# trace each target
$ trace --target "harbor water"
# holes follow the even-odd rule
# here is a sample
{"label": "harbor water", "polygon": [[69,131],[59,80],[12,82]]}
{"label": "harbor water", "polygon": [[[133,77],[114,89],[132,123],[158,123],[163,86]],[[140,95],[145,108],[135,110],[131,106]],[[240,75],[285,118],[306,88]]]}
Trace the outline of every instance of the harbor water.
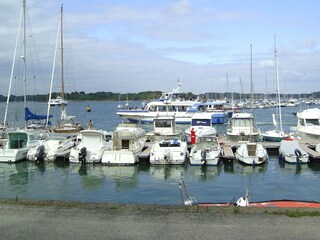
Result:
{"label": "harbor water", "polygon": [[[179,187],[179,182],[183,176],[189,196],[195,197],[199,202],[226,202],[244,195],[248,189],[251,201],[259,201],[281,199],[320,201],[320,196],[318,184],[320,173],[320,166],[312,164],[300,165],[280,164],[277,155],[269,157],[268,163],[262,166],[245,166],[236,162],[212,167],[190,166],[186,164],[182,166],[152,166],[148,164],[138,164],[134,166],[114,166],[92,165],[81,166],[62,161],[54,163],[35,164],[31,162],[25,161],[14,164],[0,164],[0,198],[10,198],[44,200],[60,200],[90,202],[130,203],[135,204],[163,204],[176,205],[181,203],[181,197]],[[91,119],[95,128],[109,131],[113,131],[122,120],[116,114],[118,102],[69,102],[67,109],[69,115],[77,115],[77,121],[83,126]],[[254,109],[255,120],[262,132],[273,128],[271,114],[276,112],[274,108],[267,109]],[[293,113],[300,111],[300,107],[288,107],[282,109],[283,115],[283,129],[288,132],[291,126],[296,126],[296,118]],[[19,113],[17,106],[22,104],[18,102],[10,105],[8,122],[11,124],[21,118],[23,111]],[[29,103],[30,108],[38,114],[44,114],[46,110],[46,103]],[[52,107],[51,112],[54,116],[51,120],[54,125],[60,119],[60,107]],[[227,125],[216,125],[218,134],[224,134]],[[3,119],[5,103],[0,103],[1,119]],[[151,129],[152,125],[142,125],[147,131]],[[140,106],[141,102],[133,102],[131,106]],[[86,106],[90,104],[91,112],[86,111]],[[178,127],[188,128],[182,125]]]}

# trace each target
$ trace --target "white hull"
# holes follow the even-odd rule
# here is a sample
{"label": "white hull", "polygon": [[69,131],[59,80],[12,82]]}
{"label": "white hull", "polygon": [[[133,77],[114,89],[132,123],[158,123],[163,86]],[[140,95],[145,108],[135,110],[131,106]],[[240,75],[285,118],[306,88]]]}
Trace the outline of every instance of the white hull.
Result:
{"label": "white hull", "polygon": [[[162,146],[164,145],[163,141],[161,142],[156,143],[151,147],[150,158],[150,164],[160,165],[164,165],[168,164],[173,165],[179,165],[184,164],[188,156],[187,145],[187,144],[188,143],[179,141],[179,145],[173,146],[171,146],[175,144],[164,144],[167,146]],[[170,140],[168,141],[164,141],[166,142],[170,142]]]}
{"label": "white hull", "polygon": [[260,165],[266,162],[268,158],[268,155],[266,150],[261,144],[255,143],[244,143],[239,146],[236,151],[235,155],[237,160],[245,164],[250,165]]}
{"label": "white hull", "polygon": [[102,164],[119,165],[133,165],[137,163],[138,161],[138,153],[139,155],[142,151],[142,148],[134,150],[121,149],[123,150],[113,151],[105,151],[102,158]]}
{"label": "white hull", "polygon": [[25,148],[15,149],[10,149],[2,148],[0,151],[0,162],[8,162],[8,163],[21,161],[26,159],[26,156],[29,149],[29,147]]}
{"label": "white hull", "polygon": [[307,152],[302,149],[297,141],[287,141],[283,140],[282,142],[281,140],[279,151],[279,160],[285,161],[285,162],[293,164],[308,163],[309,161],[309,156]]}
{"label": "white hull", "polygon": [[198,141],[201,139],[199,138],[198,137],[197,142],[195,146],[191,148],[189,160],[191,165],[200,165],[215,166],[219,164],[221,149],[220,145],[217,142],[216,138],[205,137],[201,137],[202,141]]}
{"label": "white hull", "polygon": [[51,139],[47,140],[42,141],[30,148],[27,154],[26,158],[30,161],[36,161],[36,152],[40,145],[43,145],[45,150],[45,154],[43,160],[46,161],[51,162],[49,161],[54,161],[58,158],[68,158],[72,147],[74,146],[74,142],[72,140],[68,141],[56,139]]}

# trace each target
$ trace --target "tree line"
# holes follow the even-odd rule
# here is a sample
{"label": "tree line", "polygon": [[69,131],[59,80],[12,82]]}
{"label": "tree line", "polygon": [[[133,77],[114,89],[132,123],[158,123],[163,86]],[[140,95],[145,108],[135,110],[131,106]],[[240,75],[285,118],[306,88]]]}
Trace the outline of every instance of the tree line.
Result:
{"label": "tree line", "polygon": [[[86,93],[83,91],[77,92],[65,93],[65,99],[71,101],[136,101],[151,100],[159,98],[163,93],[160,91],[147,91],[136,93],[120,93],[106,92]],[[250,99],[250,94],[230,93],[219,93],[211,92],[209,93],[201,94],[201,98],[216,99]],[[289,94],[291,95],[281,94],[281,98],[307,98],[320,99],[320,92],[314,92],[307,94]],[[47,102],[49,98],[49,94],[39,94],[35,95],[28,95],[27,98],[28,101],[34,101]],[[185,93],[180,93],[180,97],[184,99],[194,99],[199,96],[190,92]],[[10,95],[10,101],[23,101],[24,96],[20,96]],[[267,95],[263,93],[259,93],[254,95],[256,99],[264,99]],[[0,95],[0,102],[6,102],[8,97]],[[267,98],[276,98],[276,94],[274,93],[272,94],[268,94]],[[52,94],[52,98],[55,98],[61,94],[56,92]]]}

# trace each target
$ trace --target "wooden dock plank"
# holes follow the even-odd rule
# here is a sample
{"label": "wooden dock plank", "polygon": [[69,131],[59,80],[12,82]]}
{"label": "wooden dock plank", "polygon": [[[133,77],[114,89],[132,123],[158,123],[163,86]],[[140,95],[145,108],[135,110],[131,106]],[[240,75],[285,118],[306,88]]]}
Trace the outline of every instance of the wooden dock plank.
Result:
{"label": "wooden dock plank", "polygon": [[235,156],[232,149],[230,145],[223,145],[222,148],[221,157],[227,160],[234,160],[235,158]]}
{"label": "wooden dock plank", "polygon": [[315,159],[320,159],[320,153],[319,153],[316,151],[315,151],[308,147],[308,145],[304,143],[299,143],[300,147],[309,154],[310,158]]}

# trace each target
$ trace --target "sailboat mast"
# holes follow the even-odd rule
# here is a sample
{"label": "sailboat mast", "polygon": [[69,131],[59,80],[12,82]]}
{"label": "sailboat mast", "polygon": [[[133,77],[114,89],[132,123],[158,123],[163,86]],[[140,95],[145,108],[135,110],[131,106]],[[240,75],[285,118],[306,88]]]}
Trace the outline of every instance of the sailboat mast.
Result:
{"label": "sailboat mast", "polygon": [[[26,100],[27,102],[26,95],[26,53],[27,55],[26,50],[26,13],[25,15],[26,9],[26,2],[27,1],[23,0],[23,54],[25,54],[21,57],[23,61],[23,73],[24,91],[24,109],[26,109]],[[27,123],[25,120],[25,128],[27,124]]]}
{"label": "sailboat mast", "polygon": [[[250,102],[251,108],[251,117],[253,120],[253,77],[252,70],[253,72],[252,65],[252,44],[250,44],[250,86],[251,84],[250,89],[250,100],[251,104]],[[250,121],[250,143],[252,139],[252,124]]]}
{"label": "sailboat mast", "polygon": [[279,116],[279,121],[280,129],[281,133],[283,131],[282,128],[282,122],[281,103],[280,89],[279,78],[278,67],[277,54],[276,39],[276,35],[275,34],[274,38],[275,60],[274,58],[275,64],[275,71],[276,75],[277,89],[278,104]]}
{"label": "sailboat mast", "polygon": [[64,104],[65,95],[64,94],[64,65],[63,58],[64,60],[63,53],[63,5],[61,5],[60,20],[60,32],[61,52],[61,85],[62,89],[61,94],[62,102],[61,106],[62,108],[62,112],[63,112],[65,107]]}

